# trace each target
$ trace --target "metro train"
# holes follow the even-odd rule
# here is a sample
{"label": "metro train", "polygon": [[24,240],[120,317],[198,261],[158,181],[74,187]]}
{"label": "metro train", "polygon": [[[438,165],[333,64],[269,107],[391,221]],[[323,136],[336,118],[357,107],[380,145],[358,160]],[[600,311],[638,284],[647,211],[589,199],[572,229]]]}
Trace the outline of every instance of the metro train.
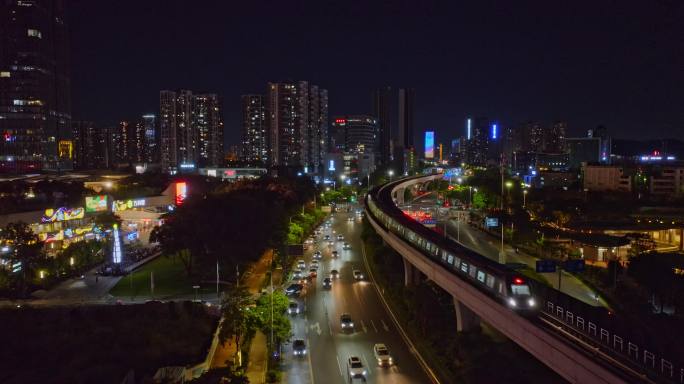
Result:
{"label": "metro train", "polygon": [[[472,282],[475,287],[503,303],[516,312],[527,314],[538,312],[539,306],[534,290],[534,285],[518,272],[474,252],[454,242],[444,239],[436,233],[407,216],[392,203],[386,203],[381,210],[378,205],[383,202],[391,202],[390,187],[377,187],[366,196],[366,203],[367,211],[371,213],[384,228],[411,244],[434,260],[461,277]],[[379,201],[372,196],[379,196]]]}

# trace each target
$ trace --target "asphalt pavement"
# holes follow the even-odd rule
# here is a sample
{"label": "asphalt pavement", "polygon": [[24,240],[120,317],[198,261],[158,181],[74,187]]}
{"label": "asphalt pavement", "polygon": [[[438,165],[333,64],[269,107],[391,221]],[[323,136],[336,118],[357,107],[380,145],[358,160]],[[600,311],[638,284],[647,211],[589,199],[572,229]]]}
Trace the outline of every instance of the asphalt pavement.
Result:
{"label": "asphalt pavement", "polygon": [[[351,212],[338,212],[332,216],[332,227],[323,230],[314,244],[305,251],[304,259],[308,269],[313,251],[318,250],[323,254],[317,278],[313,278],[301,296],[291,298],[298,302],[303,313],[292,315],[293,339],[305,339],[308,351],[305,357],[294,356],[290,344],[286,345],[283,351],[283,361],[285,368],[285,383],[321,383],[330,384],[351,382],[348,375],[347,360],[352,355],[360,357],[367,372],[366,383],[427,383],[431,382],[392,321],[381,301],[375,288],[369,280],[362,256],[361,221],[354,213],[360,206],[354,205]],[[389,367],[379,367],[374,356],[373,347],[375,343],[384,343],[389,349],[396,365]],[[344,313],[349,313],[354,323],[354,330],[348,331],[341,329],[340,316]],[[338,279],[333,279],[332,289],[324,289],[322,285],[323,278],[329,276],[331,269],[337,269],[340,274]],[[342,241],[333,240],[334,244],[330,246],[322,238],[327,234],[334,239],[339,233],[345,237]],[[355,268],[363,272],[364,279],[360,281],[354,280],[352,272]],[[345,240],[351,245],[351,250],[343,250]],[[339,258],[332,258],[333,249],[339,252]],[[353,222],[346,221],[350,215],[355,218]],[[358,378],[352,382],[364,382]]]}

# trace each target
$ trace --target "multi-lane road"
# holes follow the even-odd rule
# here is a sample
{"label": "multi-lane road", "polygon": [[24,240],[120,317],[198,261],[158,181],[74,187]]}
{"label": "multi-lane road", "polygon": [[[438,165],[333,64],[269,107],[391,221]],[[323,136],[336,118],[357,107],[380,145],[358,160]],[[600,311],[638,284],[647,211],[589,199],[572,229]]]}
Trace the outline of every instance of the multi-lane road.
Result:
{"label": "multi-lane road", "polygon": [[[354,212],[359,206],[353,206],[351,212],[338,212],[332,216],[331,228],[323,228],[315,243],[306,250],[304,258],[308,269],[313,251],[320,250],[322,254],[317,278],[312,279],[307,288],[300,296],[291,299],[298,301],[303,312],[292,316],[293,339],[305,339],[308,353],[303,357],[293,355],[291,344],[285,346],[283,354],[287,383],[322,383],[326,384],[349,383],[347,360],[353,354],[361,359],[367,372],[366,381],[370,383],[427,383],[431,382],[397,328],[368,276],[362,253],[361,220]],[[378,367],[372,347],[377,343],[385,343],[389,349],[396,365],[389,367]],[[350,313],[355,326],[352,331],[342,330],[339,317],[344,313]],[[331,290],[323,288],[322,281],[335,268],[341,274],[333,282]],[[345,239],[330,246],[322,239],[327,234],[333,239],[340,233]],[[352,273],[356,268],[364,273],[364,279],[356,282]],[[343,250],[345,240],[351,245],[351,250]],[[333,249],[339,252],[339,258],[332,258]],[[355,217],[352,222],[348,221],[349,216]],[[363,382],[356,378],[353,382]]]}

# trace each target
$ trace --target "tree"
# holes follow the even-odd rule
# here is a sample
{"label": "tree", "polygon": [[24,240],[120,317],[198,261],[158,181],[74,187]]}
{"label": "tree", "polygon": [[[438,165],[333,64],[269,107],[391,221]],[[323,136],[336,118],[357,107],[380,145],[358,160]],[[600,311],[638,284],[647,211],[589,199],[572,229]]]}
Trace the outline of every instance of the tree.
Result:
{"label": "tree", "polygon": [[554,218],[558,227],[563,228],[569,223],[571,219],[571,215],[569,213],[559,210],[555,210],[551,213]]}
{"label": "tree", "polygon": [[35,276],[36,270],[44,260],[43,243],[27,224],[22,222],[9,223],[0,234],[3,243],[9,245],[11,249],[10,258],[10,263],[13,264],[17,262],[21,262],[20,287],[19,292],[24,296],[27,292],[28,284],[32,282]]}
{"label": "tree", "polygon": [[629,261],[628,274],[634,278],[637,282],[653,294],[654,296],[659,298],[660,306],[660,312],[662,312],[665,302],[678,302],[674,299],[681,293],[684,292],[684,276],[679,271],[684,271],[684,261],[681,254],[671,253],[648,253],[634,257]]}
{"label": "tree", "polygon": [[277,291],[271,294],[267,294],[260,297],[257,301],[256,313],[259,319],[259,326],[264,334],[270,335],[271,331],[271,297],[273,300],[273,328],[274,342],[276,345],[288,340],[291,336],[291,326],[289,318],[285,315],[289,301],[283,292]]}
{"label": "tree", "polygon": [[242,347],[243,340],[248,339],[250,334],[254,332],[253,321],[249,321],[253,311],[250,311],[249,304],[252,304],[252,299],[246,287],[243,286],[233,285],[222,302],[222,308],[223,320],[219,334],[219,339],[223,345],[228,340],[234,338],[236,346],[236,353],[234,361],[237,361],[237,357]]}
{"label": "tree", "polygon": [[473,200],[472,204],[474,208],[479,209],[483,209],[487,207],[487,197],[484,192],[478,191],[473,196]]}

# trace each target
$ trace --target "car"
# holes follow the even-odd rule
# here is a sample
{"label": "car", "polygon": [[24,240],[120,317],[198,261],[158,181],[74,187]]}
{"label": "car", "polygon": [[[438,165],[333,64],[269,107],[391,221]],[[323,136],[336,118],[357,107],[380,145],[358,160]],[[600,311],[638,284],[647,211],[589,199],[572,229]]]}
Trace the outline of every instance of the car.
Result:
{"label": "car", "polygon": [[365,383],[366,377],[367,372],[360,358],[356,356],[350,356],[348,360],[348,372],[350,379],[361,378]]}
{"label": "car", "polygon": [[322,257],[322,255],[320,251],[315,251],[312,256],[314,260],[315,259],[321,259]]}
{"label": "car", "polygon": [[317,268],[311,267],[313,268],[310,268],[309,272],[309,276],[313,278],[317,277]]}
{"label": "car", "polygon": [[337,240],[340,241],[342,241],[344,238],[342,234],[338,234],[337,236]]}
{"label": "car", "polygon": [[332,281],[330,277],[325,277],[327,278],[324,278],[322,283],[324,288],[326,288],[330,289],[332,286]]}
{"label": "car", "polygon": [[350,216],[351,217],[348,217],[347,221],[350,222],[354,222],[354,217]]}
{"label": "car", "polygon": [[386,345],[381,343],[377,343],[379,344],[375,344],[373,348],[375,357],[379,366],[390,366],[393,364],[393,360]]}
{"label": "car", "polygon": [[349,250],[351,249],[351,245],[349,243],[345,242],[343,246],[344,251],[345,250]]}
{"label": "car", "polygon": [[352,320],[351,315],[347,313],[343,313],[340,318],[340,323],[343,330],[344,330],[348,329],[353,330],[354,326],[354,324]]}
{"label": "car", "polygon": [[301,279],[303,277],[303,273],[301,269],[295,269],[293,272],[293,279],[296,280]]}
{"label": "car", "polygon": [[333,279],[339,278],[339,271],[335,269],[332,269],[330,273],[330,277]]}
{"label": "car", "polygon": [[307,352],[306,345],[305,341],[301,339],[295,339],[293,342],[293,354],[296,356],[302,356],[306,355]]}
{"label": "car", "polygon": [[312,237],[310,237],[306,239],[305,244],[313,244],[314,242],[314,238]]}
{"label": "car", "polygon": [[324,237],[324,241],[325,240],[327,241],[331,239],[330,236],[331,235],[325,235]]}
{"label": "car", "polygon": [[333,250],[335,251],[331,251],[333,252],[331,253],[333,258],[337,258],[339,256],[339,252],[337,250]]}
{"label": "car", "polygon": [[[313,269],[314,269],[318,270],[319,266],[320,265],[316,262],[312,262],[310,265],[310,270]],[[316,261],[315,259],[314,261]]]}
{"label": "car", "polygon": [[360,280],[364,279],[364,277],[363,273],[359,270],[355,270],[357,269],[353,270],[353,276],[355,280]]}
{"label": "car", "polygon": [[306,268],[306,264],[305,261],[300,259],[297,263],[297,267],[301,269],[305,269]]}
{"label": "car", "polygon": [[335,243],[331,240],[328,241],[328,246],[333,246],[334,244]]}
{"label": "car", "polygon": [[302,284],[294,283],[288,286],[285,291],[287,295],[296,295],[300,294],[304,287]]}
{"label": "car", "polygon": [[299,305],[297,302],[293,301],[289,303],[288,307],[287,312],[292,315],[301,313],[300,312]]}

